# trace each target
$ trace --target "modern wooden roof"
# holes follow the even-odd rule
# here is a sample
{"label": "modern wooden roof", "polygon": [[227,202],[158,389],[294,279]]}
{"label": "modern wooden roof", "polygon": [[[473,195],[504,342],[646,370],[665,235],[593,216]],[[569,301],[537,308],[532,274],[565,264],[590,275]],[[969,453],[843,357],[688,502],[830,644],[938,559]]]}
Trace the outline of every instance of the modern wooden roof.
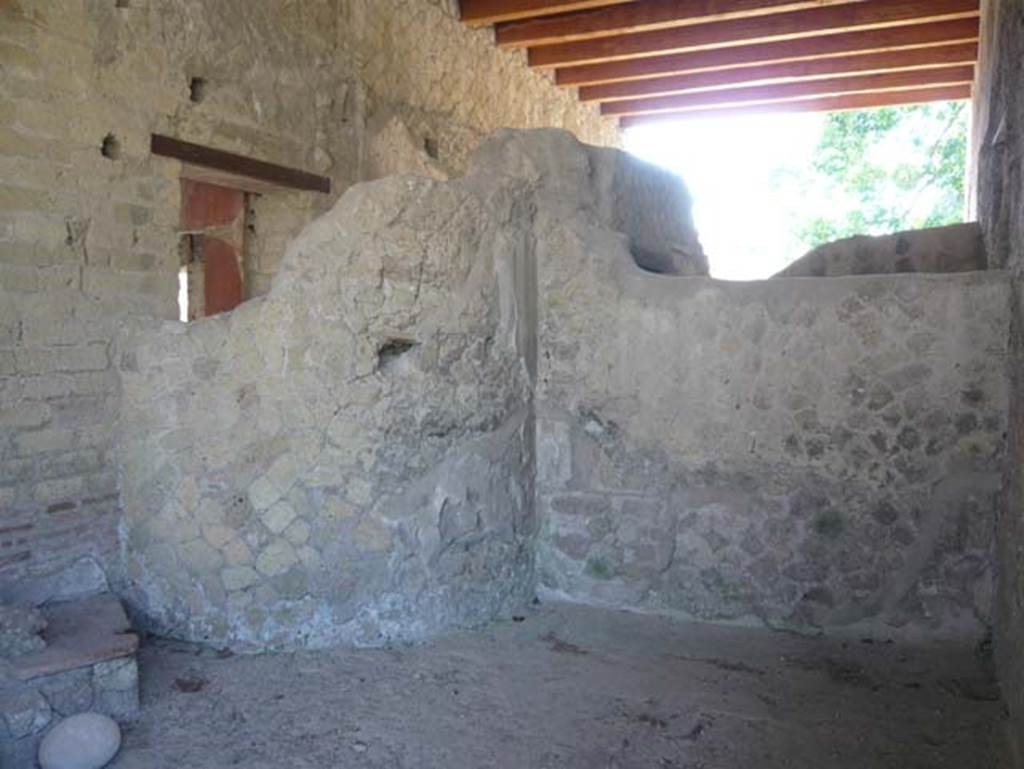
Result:
{"label": "modern wooden roof", "polygon": [[462,19],[469,26],[494,25],[496,45],[505,48],[526,48],[529,66],[552,71],[558,86],[578,88],[580,100],[599,103],[602,114],[617,117],[623,126],[688,116],[771,111],[840,110],[969,98],[978,54],[980,0],[460,0]]}

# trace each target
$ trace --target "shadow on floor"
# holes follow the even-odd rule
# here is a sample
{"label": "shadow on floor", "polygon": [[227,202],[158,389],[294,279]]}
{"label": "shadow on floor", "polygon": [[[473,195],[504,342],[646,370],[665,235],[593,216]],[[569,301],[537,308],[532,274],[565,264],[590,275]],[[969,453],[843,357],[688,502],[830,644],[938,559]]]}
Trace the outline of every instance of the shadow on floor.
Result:
{"label": "shadow on floor", "polygon": [[393,767],[637,768],[720,769],[844,769],[979,769],[996,766],[991,742],[1003,708],[973,649],[947,644],[915,646],[883,639],[807,639],[760,629],[683,623],[663,618],[566,605],[543,605],[521,618],[417,647],[239,656],[167,641],[150,642],[140,653],[143,716],[127,733],[116,769]]}

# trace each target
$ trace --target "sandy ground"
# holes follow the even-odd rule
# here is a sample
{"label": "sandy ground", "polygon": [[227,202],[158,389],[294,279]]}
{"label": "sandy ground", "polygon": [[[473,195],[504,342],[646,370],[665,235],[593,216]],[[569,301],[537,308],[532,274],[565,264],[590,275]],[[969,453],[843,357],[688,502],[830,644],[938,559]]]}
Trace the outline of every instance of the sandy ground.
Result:
{"label": "sandy ground", "polygon": [[623,769],[630,767],[675,767],[681,769],[876,769],[988,769],[996,765],[990,743],[1003,711],[973,649],[947,645],[913,646],[884,639],[809,639],[757,629],[683,623],[661,618],[568,605],[542,605],[520,618],[422,645],[381,650],[346,650],[241,656],[174,642],[152,641],[140,652],[143,716],[127,733],[116,769],[392,767],[481,767]]}

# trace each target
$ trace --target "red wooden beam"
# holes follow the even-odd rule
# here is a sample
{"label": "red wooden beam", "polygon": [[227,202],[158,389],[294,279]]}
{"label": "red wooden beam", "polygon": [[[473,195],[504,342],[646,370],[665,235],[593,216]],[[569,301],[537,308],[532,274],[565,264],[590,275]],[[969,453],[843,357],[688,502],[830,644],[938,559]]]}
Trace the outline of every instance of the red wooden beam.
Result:
{"label": "red wooden beam", "polygon": [[784,41],[697,51],[556,69],[556,84],[564,86],[577,86],[629,80],[774,62],[802,60],[846,54],[874,52],[952,43],[977,41],[979,36],[979,22],[977,18],[887,28],[861,32],[842,33]]}
{"label": "red wooden beam", "polygon": [[793,101],[731,107],[713,107],[659,114],[626,116],[620,119],[620,127],[627,128],[639,125],[676,122],[692,119],[734,117],[800,112],[840,111],[866,109],[941,101],[965,100],[971,98],[971,85],[953,85],[927,88],[838,95]]}
{"label": "red wooden beam", "polygon": [[719,105],[724,106],[755,102],[761,103],[792,100],[808,97],[832,96],[847,93],[921,88],[926,86],[971,84],[974,76],[974,66],[960,66],[934,69],[916,70],[818,80],[803,81],[761,86],[696,92],[662,97],[606,102],[601,105],[602,115],[650,114]]}
{"label": "red wooden beam", "polygon": [[499,22],[595,8],[620,3],[628,3],[634,0],[460,0],[460,14],[463,22],[472,26],[483,26]]}
{"label": "red wooden beam", "polygon": [[979,0],[872,0],[872,2],[855,3],[756,17],[714,22],[634,34],[612,36],[544,46],[529,49],[529,64],[536,67],[548,67],[632,58],[658,54],[813,36],[961,18],[979,17]]}
{"label": "red wooden beam", "polygon": [[852,74],[863,74],[954,65],[968,65],[977,62],[978,46],[976,42],[850,55],[706,71],[666,77],[600,84],[579,88],[579,98],[583,101],[609,101],[668,95],[729,86],[764,84]]}
{"label": "red wooden beam", "polygon": [[496,25],[496,41],[499,46],[518,47],[553,44],[610,35],[640,32],[711,21],[717,21],[855,2],[866,0],[646,0],[576,12],[507,22]]}

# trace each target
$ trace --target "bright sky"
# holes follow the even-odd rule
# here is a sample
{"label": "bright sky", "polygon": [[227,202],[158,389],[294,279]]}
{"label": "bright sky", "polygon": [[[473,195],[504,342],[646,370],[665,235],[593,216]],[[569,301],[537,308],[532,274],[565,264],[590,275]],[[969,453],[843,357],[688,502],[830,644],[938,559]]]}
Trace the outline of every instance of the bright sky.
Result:
{"label": "bright sky", "polygon": [[802,255],[805,249],[792,233],[793,223],[790,213],[794,206],[820,207],[822,201],[802,200],[797,195],[780,201],[778,190],[770,184],[774,175],[809,163],[822,130],[825,115],[818,113],[796,113],[715,119],[706,118],[633,127],[625,132],[625,148],[639,157],[672,170],[684,178],[694,199],[694,216],[700,239],[709,258],[712,275],[722,279],[745,280],[769,277]]}
{"label": "bright sky", "polygon": [[[678,173],[687,183],[694,202],[693,212],[698,232],[709,259],[712,276],[724,279],[745,280],[768,278],[808,251],[796,235],[809,221],[819,217],[841,220],[861,204],[857,197],[809,171],[811,161],[824,129],[826,117],[823,113],[789,113],[720,118],[699,118],[635,127],[625,133],[625,147],[638,156]],[[948,135],[954,124],[925,110],[910,113],[894,130],[867,147],[868,161],[898,176],[898,169],[925,165],[936,141]],[[925,183],[908,192],[893,184],[882,184],[875,190],[876,202],[884,208],[903,213],[907,227],[921,226],[949,191]],[[864,234],[881,235],[885,231],[869,231]]]}

